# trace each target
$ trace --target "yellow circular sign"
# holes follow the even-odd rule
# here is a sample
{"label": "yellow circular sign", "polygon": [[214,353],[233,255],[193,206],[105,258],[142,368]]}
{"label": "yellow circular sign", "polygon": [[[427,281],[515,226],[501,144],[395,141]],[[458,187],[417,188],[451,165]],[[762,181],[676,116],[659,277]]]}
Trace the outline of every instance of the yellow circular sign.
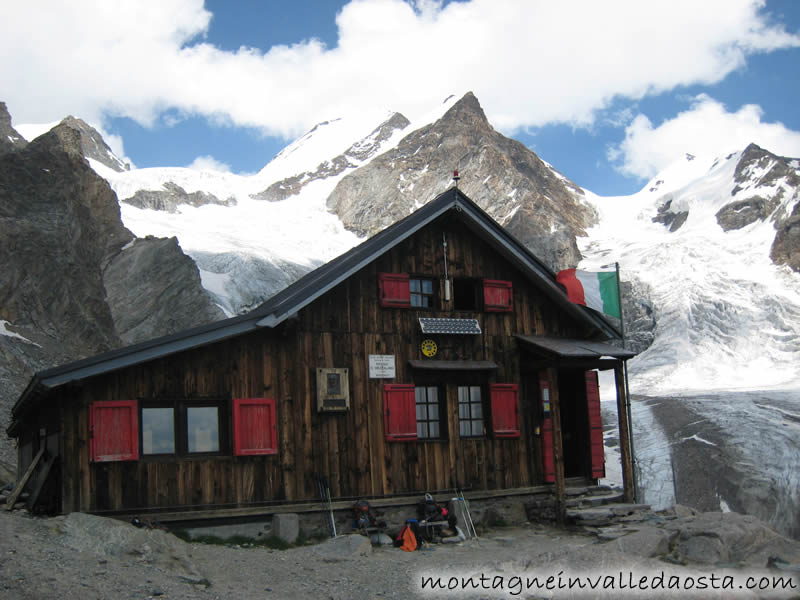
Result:
{"label": "yellow circular sign", "polygon": [[433,340],[427,339],[421,342],[421,350],[423,354],[427,357],[432,357],[436,355],[437,351],[437,344]]}

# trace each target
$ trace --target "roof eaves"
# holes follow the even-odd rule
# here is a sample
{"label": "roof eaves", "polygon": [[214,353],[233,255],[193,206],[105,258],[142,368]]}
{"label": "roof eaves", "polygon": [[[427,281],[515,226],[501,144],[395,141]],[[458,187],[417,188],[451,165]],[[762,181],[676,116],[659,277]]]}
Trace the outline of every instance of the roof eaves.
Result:
{"label": "roof eaves", "polygon": [[70,382],[101,374],[130,366],[239,335],[257,329],[252,320],[247,320],[208,330],[199,331],[191,335],[169,336],[152,341],[160,343],[131,346],[118,356],[98,355],[88,364],[72,363],[59,369],[54,369],[55,373],[44,372],[40,375],[42,385],[51,388]]}

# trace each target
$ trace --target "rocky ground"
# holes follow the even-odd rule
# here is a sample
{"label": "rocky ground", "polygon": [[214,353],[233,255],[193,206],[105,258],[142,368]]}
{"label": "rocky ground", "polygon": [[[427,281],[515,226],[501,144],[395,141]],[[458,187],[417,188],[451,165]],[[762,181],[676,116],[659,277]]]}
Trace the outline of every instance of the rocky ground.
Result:
{"label": "rocky ground", "polygon": [[[615,588],[605,596],[592,590],[579,597],[692,598],[703,576],[710,592],[701,598],[800,598],[800,545],[778,535],[754,518],[733,513],[696,514],[682,507],[658,514],[650,512],[631,514],[628,509],[592,508],[582,519],[587,526],[562,529],[549,525],[527,523],[518,527],[493,529],[463,543],[430,545],[417,552],[407,553],[392,547],[373,547],[364,536],[346,535],[317,544],[276,551],[265,548],[186,543],[165,531],[141,528],[114,520],[75,513],[56,518],[34,518],[20,511],[0,513],[0,598],[82,600],[98,598],[251,599],[356,599],[429,597],[524,598],[572,597],[566,590],[524,589],[525,577],[538,576],[543,586],[552,574],[552,586],[568,577],[587,576],[615,577]],[[626,582],[643,576],[676,575],[693,588],[654,592],[620,590],[619,572]],[[754,593],[740,588],[749,572],[759,577],[793,577],[794,591],[775,593],[768,588]],[[420,590],[421,578],[426,574],[440,578],[444,586],[453,585],[452,577],[471,577],[480,588],[468,594],[461,588],[434,594]],[[729,589],[711,591],[711,574],[721,586],[730,575]],[[615,514],[615,523],[608,525],[607,519]]]}

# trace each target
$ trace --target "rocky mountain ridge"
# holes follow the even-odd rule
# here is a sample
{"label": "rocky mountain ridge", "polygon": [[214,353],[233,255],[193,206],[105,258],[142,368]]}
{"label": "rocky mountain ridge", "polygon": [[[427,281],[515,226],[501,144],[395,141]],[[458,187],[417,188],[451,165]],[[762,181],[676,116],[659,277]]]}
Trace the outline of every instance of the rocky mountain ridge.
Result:
{"label": "rocky mountain ridge", "polygon": [[[122,224],[118,200],[106,181],[95,173],[81,153],[87,125],[65,120],[51,131],[0,156],[0,252],[4,261],[0,282],[0,316],[5,334],[0,335],[0,375],[4,383],[0,392],[0,408],[3,425],[7,424],[9,409],[35,371],[224,317],[202,288],[196,265],[182,253],[176,239],[138,239]],[[0,436],[0,461],[14,462],[16,458],[5,435]]]}
{"label": "rocky mountain ridge", "polygon": [[596,222],[596,216],[591,206],[582,201],[583,190],[557,173],[522,144],[498,133],[490,125],[476,97],[469,92],[451,107],[440,119],[405,136],[398,145],[342,179],[327,199],[327,207],[340,217],[345,226],[360,235],[371,235],[409,214],[452,184],[451,175],[457,169],[461,176],[459,187],[491,216],[518,238],[535,254],[554,270],[574,266],[581,259],[575,238],[586,234],[586,228]]}
{"label": "rocky mountain ridge", "polygon": [[23,148],[27,145],[27,141],[11,126],[11,116],[8,111],[5,102],[0,102],[0,154]]}

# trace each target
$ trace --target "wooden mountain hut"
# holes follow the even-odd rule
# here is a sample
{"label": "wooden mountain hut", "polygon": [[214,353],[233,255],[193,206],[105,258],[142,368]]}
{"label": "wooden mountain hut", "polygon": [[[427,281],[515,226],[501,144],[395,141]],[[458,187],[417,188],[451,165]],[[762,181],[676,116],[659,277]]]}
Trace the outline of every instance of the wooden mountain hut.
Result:
{"label": "wooden mountain hut", "polygon": [[55,512],[233,514],[238,510],[315,501],[320,475],[327,480],[333,500],[398,496],[459,489],[499,494],[551,483],[562,500],[566,477],[592,482],[605,475],[597,371],[612,368],[616,375],[626,498],[633,500],[623,364],[633,354],[609,342],[620,337],[617,328],[600,314],[568,301],[551,270],[455,187],[397,223],[294,283],[249,313],[36,373],[13,408],[8,434],[18,439],[20,477],[28,472],[32,503]]}

